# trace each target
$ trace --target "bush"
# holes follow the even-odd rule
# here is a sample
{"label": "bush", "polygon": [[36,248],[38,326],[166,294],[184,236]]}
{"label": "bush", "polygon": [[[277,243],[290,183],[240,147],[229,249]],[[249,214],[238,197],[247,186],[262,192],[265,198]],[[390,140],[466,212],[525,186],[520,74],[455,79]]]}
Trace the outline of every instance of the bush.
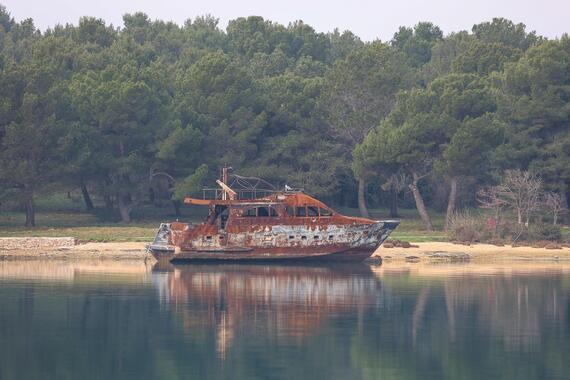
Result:
{"label": "bush", "polygon": [[[523,230],[517,240],[521,241],[530,242],[558,242],[562,240],[561,227],[550,224],[546,224],[540,223],[538,224],[533,224]],[[516,236],[512,237],[516,239]]]}
{"label": "bush", "polygon": [[558,226],[550,224],[537,224],[529,226],[529,234],[532,239],[535,240],[560,241],[562,238],[561,228]]}
{"label": "bush", "polygon": [[462,211],[454,214],[451,219],[448,231],[447,230],[448,237],[451,241],[460,242],[466,242],[470,243],[480,241],[482,236],[483,224],[478,218],[474,217],[467,211]]}
{"label": "bush", "polygon": [[498,238],[506,242],[506,243],[520,241],[525,240],[527,229],[523,225],[519,225],[518,223],[510,221],[504,221],[500,226],[498,230]]}

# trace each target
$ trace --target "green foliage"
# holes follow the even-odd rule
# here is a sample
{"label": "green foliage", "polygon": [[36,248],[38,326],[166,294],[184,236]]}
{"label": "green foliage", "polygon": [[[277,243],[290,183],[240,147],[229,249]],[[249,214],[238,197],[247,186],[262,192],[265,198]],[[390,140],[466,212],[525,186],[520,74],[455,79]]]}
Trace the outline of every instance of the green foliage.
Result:
{"label": "green foliage", "polygon": [[361,47],[363,43],[358,36],[349,31],[345,31],[340,33],[338,29],[334,29],[333,33],[329,34],[330,44],[329,62],[334,62],[339,59],[343,59],[355,49]]}
{"label": "green foliage", "polygon": [[495,105],[490,92],[485,83],[474,75],[462,74],[452,74],[435,79],[426,89],[416,89],[399,93],[394,110],[383,120],[378,128],[373,130],[355,152],[355,167],[360,171],[378,172],[391,165],[420,173],[436,161],[444,173],[451,175],[466,175],[475,167],[481,165],[490,148],[496,146],[498,138],[497,134],[500,130],[487,113],[494,111]]}
{"label": "green foliage", "polygon": [[440,171],[452,176],[468,176],[486,173],[490,168],[491,155],[493,151],[501,142],[504,134],[503,130],[504,128],[503,124],[499,122],[490,114],[486,114],[482,116],[474,119],[469,118],[463,123],[459,127],[443,150],[439,166]]}
{"label": "green foliage", "polygon": [[453,70],[457,72],[470,73],[481,75],[487,75],[494,71],[498,71],[502,70],[506,62],[516,62],[522,55],[522,50],[500,43],[485,43],[478,41],[474,41],[469,47],[456,56],[452,63]]}
{"label": "green foliage", "polygon": [[110,47],[116,39],[118,34],[116,30],[110,26],[106,26],[104,20],[91,17],[82,17],[79,21],[78,27],[73,30],[73,39],[80,44],[94,44],[106,48]]}
{"label": "green foliage", "polygon": [[520,23],[515,25],[512,21],[502,18],[493,18],[492,22],[484,22],[473,26],[472,30],[474,35],[480,40],[487,43],[501,43],[518,49],[525,50],[534,45],[542,41],[542,37],[536,36],[536,32],[527,33],[525,24]]}
{"label": "green foliage", "polygon": [[566,35],[559,40],[545,42],[529,49],[521,60],[508,66],[500,78],[499,89],[501,93],[500,112],[507,125],[506,133],[507,142],[497,154],[497,166],[503,166],[508,162],[516,163],[523,168],[528,168],[542,176],[549,188],[567,192],[570,187],[570,76],[570,40]]}
{"label": "green foliage", "polygon": [[531,242],[548,241],[553,241],[557,242],[562,240],[562,232],[560,226],[556,225],[549,224],[537,223],[538,224],[533,224],[521,231],[523,232],[514,236],[518,237],[517,241]]}
{"label": "green foliage", "polygon": [[534,224],[530,226],[531,233],[535,240],[560,241],[562,237],[561,227],[557,225],[547,224],[542,224]]}
{"label": "green foliage", "polygon": [[186,195],[198,192],[201,188],[206,177],[208,172],[208,168],[207,165],[202,165],[197,168],[195,172],[187,177],[182,181],[176,184],[174,191],[173,199],[180,201],[182,201]]}
{"label": "green foliage", "polygon": [[157,158],[164,161],[174,161],[182,159],[187,160],[187,165],[192,165],[192,162],[198,159],[198,152],[202,142],[203,136],[201,132],[190,125],[183,129],[178,123],[166,137],[158,143]]}
{"label": "green foliage", "polygon": [[435,44],[435,43],[443,39],[443,32],[435,24],[428,22],[420,22],[412,28],[404,27],[400,27],[397,33],[395,33],[391,42],[391,45],[400,50],[407,56],[409,63],[413,66],[418,67],[430,61],[432,48]]}
{"label": "green foliage", "polygon": [[382,118],[388,114],[393,106],[395,95],[399,90],[411,87],[414,83],[414,74],[410,67],[402,62],[406,59],[401,53],[380,42],[375,42],[355,50],[344,59],[339,61],[331,68],[326,77],[322,100],[325,105],[328,119],[335,134],[350,148],[356,144],[362,142],[368,131],[378,124]]}
{"label": "green foliage", "polygon": [[457,56],[468,49],[471,44],[476,40],[474,36],[465,31],[456,33],[452,33],[445,38],[438,41],[434,44],[431,50],[431,59],[421,69],[423,75],[423,79],[428,82],[440,76],[448,74],[452,71],[452,64]]}
{"label": "green foliage", "polygon": [[[301,21],[283,25],[255,16],[231,20],[225,30],[219,28],[219,20],[211,16],[198,17],[179,25],[149,18],[145,13],[125,14],[121,29],[93,17],[82,17],[76,25],[59,25],[41,34],[30,18],[16,23],[4,6],[0,9],[0,197],[17,202],[32,202],[39,194],[83,188],[104,215],[120,215],[125,222],[150,203],[167,204],[197,190],[202,181],[212,181],[219,166],[230,164],[240,173],[264,177],[277,185],[299,187],[337,205],[355,207],[356,178],[370,184],[365,190],[378,205],[385,206],[391,198],[378,186],[393,174],[415,172],[419,177],[428,176],[421,186],[429,194],[438,192],[438,182],[453,177],[469,178],[474,188],[491,183],[502,170],[516,166],[541,173],[547,188],[570,196],[569,75],[570,50],[568,36],[549,42],[509,20],[496,19],[447,36],[436,25],[426,22],[399,29],[390,43],[364,42],[350,31],[320,33]],[[459,194],[466,204],[474,204],[474,191]],[[411,196],[404,193],[400,200],[411,205]]]}

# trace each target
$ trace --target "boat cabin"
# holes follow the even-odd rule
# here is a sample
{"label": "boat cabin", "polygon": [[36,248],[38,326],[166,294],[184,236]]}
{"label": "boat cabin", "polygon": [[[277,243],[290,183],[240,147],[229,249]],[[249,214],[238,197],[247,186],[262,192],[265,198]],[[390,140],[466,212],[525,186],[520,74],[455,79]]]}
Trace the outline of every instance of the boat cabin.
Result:
{"label": "boat cabin", "polygon": [[203,205],[209,207],[209,214],[205,223],[209,225],[217,225],[220,230],[224,230],[230,226],[241,226],[291,224],[295,225],[300,224],[327,223],[332,218],[341,216],[323,203],[303,193],[278,193],[259,199],[228,199],[224,200],[220,199],[206,200],[186,197],[185,204]]}

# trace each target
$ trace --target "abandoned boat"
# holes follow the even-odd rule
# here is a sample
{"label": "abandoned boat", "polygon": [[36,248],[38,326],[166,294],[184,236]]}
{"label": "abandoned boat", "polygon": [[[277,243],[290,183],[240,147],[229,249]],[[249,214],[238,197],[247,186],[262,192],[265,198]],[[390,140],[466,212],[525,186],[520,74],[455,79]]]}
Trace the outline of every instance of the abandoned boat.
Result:
{"label": "abandoned boat", "polygon": [[[235,191],[232,184],[228,184],[228,169],[224,167],[221,180],[216,180],[221,189],[204,189],[204,199],[185,197],[184,204],[201,205],[209,208],[209,213],[205,222],[199,224],[178,222],[162,223],[153,242],[148,248],[156,259],[163,262],[177,262],[191,260],[316,260],[362,261],[370,256],[399,224],[399,220],[384,220],[376,221],[364,218],[341,215],[320,201],[299,190],[292,189],[286,186],[284,191],[270,190],[260,190],[255,187]],[[243,182],[244,178],[236,175],[234,182]],[[208,199],[206,191],[212,191],[214,195]]]}

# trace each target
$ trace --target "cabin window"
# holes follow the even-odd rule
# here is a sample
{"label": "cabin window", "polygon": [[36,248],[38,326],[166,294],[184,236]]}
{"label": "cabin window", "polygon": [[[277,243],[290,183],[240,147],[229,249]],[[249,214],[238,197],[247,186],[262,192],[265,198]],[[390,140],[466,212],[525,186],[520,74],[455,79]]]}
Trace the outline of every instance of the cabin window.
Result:
{"label": "cabin window", "polygon": [[294,208],[291,206],[286,206],[286,211],[287,215],[291,216],[295,216]]}
{"label": "cabin window", "polygon": [[306,209],[303,205],[303,207],[296,207],[296,209],[295,216],[300,217],[305,217],[306,215]]}
{"label": "cabin window", "polygon": [[319,208],[321,218],[322,217],[329,217],[333,214],[332,213],[330,210],[323,208]]}
{"label": "cabin window", "polygon": [[301,236],[302,241],[303,240],[306,240],[308,238],[305,236]]}
{"label": "cabin window", "polygon": [[334,236],[333,235],[329,235],[328,238],[329,240],[333,240]]}
{"label": "cabin window", "polygon": [[275,217],[278,215],[277,214],[276,210],[272,207],[258,207],[258,212],[257,216],[260,217]]}
{"label": "cabin window", "polygon": [[278,215],[276,210],[272,207],[259,206],[261,207],[256,207],[250,208],[244,211],[242,215],[245,217],[277,217]]}
{"label": "cabin window", "polygon": [[307,208],[309,218],[310,217],[315,217],[319,215],[318,208],[319,207],[309,206]]}
{"label": "cabin window", "polygon": [[318,234],[317,236],[316,234],[314,237],[315,240],[318,240],[319,238]]}
{"label": "cabin window", "polygon": [[256,216],[257,209],[255,208],[249,208],[243,212],[243,216],[246,217],[256,217],[257,215]]}

